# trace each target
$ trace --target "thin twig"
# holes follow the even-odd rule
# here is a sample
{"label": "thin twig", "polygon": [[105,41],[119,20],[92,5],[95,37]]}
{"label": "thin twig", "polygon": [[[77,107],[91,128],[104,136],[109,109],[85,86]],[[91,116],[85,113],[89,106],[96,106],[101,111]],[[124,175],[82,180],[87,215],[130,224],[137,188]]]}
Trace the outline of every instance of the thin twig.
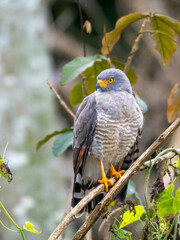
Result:
{"label": "thin twig", "polygon": [[53,86],[48,80],[47,83],[49,87],[53,92],[58,99],[60,104],[67,113],[74,119],[75,116],[71,109],[69,108],[65,102],[57,92]]}
{"label": "thin twig", "polygon": [[[95,222],[101,215],[104,210],[106,209],[109,204],[116,196],[120,191],[128,182],[133,175],[138,171],[140,170],[140,168],[145,161],[147,161],[154,152],[161,147],[161,146],[170,135],[179,127],[180,123],[180,117],[178,117],[158,138],[132,165],[125,173],[122,177],[113,187],[96,207],[92,214],[91,214],[82,226],[77,232],[73,238],[73,240],[82,239],[83,237]],[[67,226],[74,220],[76,215],[80,212],[82,208],[96,196],[102,192],[104,191],[104,185],[100,184],[81,200],[66,216],[63,220],[57,227],[54,231],[49,238],[49,240],[57,240],[58,238]],[[115,179],[111,179],[112,182]]]}
{"label": "thin twig", "polygon": [[[61,221],[63,221],[63,220],[66,216],[69,211],[70,213],[71,207],[71,199],[73,188],[74,183],[74,179],[72,179],[71,186],[68,193],[67,199],[67,203],[66,210],[63,216]],[[59,240],[63,240],[64,238],[66,229],[64,229],[64,230],[58,239]]]}
{"label": "thin twig", "polygon": [[124,69],[123,68],[124,73],[127,73],[129,69],[133,58],[137,50],[138,50],[139,44],[140,39],[142,38],[144,29],[148,20],[148,18],[145,18],[141,26],[140,32],[135,40],[135,41],[133,45],[132,49],[129,55],[126,63]]}
{"label": "thin twig", "polygon": [[120,191],[128,182],[131,177],[139,170],[141,166],[155,151],[161,147],[161,146],[165,141],[180,125],[180,117],[178,117],[154,142],[131,166],[113,187],[96,207],[85,223],[84,223],[76,233],[72,239],[73,240],[79,240],[83,238],[87,232],[101,215],[108,206],[110,203],[117,195]]}
{"label": "thin twig", "polygon": [[[79,202],[65,217],[63,220],[57,227],[51,235],[48,240],[57,240],[58,238],[67,226],[75,219],[78,214],[87,204],[89,202],[96,196],[102,192],[104,191],[104,186],[105,185],[101,184],[99,186],[94,189]],[[111,181],[116,181],[113,179],[111,179]]]}
{"label": "thin twig", "polygon": [[171,151],[166,154],[158,158],[157,162],[156,159],[156,158],[150,160],[145,162],[143,165],[142,167],[141,165],[140,171],[142,171],[150,167],[154,162],[155,160],[157,164],[158,163],[162,162],[166,160],[169,160],[173,158],[177,155],[180,155],[180,149],[171,149],[169,150]]}
{"label": "thin twig", "polygon": [[78,7],[80,19],[81,29],[81,36],[83,47],[83,54],[85,58],[86,55],[86,44],[84,35],[83,22],[83,18],[80,2],[80,0],[77,0]]}
{"label": "thin twig", "polygon": [[99,227],[98,232],[99,239],[101,234],[101,233],[104,228],[103,234],[103,238],[104,240],[109,239],[109,235],[108,237],[109,234],[108,234],[111,224],[110,220],[113,219],[113,215],[117,213],[118,212],[122,211],[122,207],[119,207],[115,209],[107,216],[107,218],[103,220]]}

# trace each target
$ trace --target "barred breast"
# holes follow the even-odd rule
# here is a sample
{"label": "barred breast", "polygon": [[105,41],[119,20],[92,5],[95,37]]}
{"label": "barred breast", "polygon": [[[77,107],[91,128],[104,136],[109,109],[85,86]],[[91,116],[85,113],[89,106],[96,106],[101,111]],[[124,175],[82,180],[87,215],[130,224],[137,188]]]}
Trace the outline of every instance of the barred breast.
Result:
{"label": "barred breast", "polygon": [[134,144],[138,135],[138,130],[142,127],[142,123],[143,119],[142,114],[132,94],[129,94],[126,92],[116,93],[97,93],[96,99],[97,103],[97,125],[93,142],[92,148],[92,152],[95,157],[104,161],[105,168],[109,169],[109,162],[114,164],[124,159],[130,149]]}
{"label": "barred breast", "polygon": [[[97,123],[95,132],[92,144],[86,164],[85,175],[89,175],[89,178],[99,179],[101,177],[101,173],[99,164],[99,160],[103,161],[106,174],[109,170],[109,163],[112,163],[114,165],[120,161],[123,161],[125,157],[128,153],[135,142],[138,135],[138,131],[142,128],[143,121],[143,117],[140,109],[132,95],[125,92],[117,93],[110,94],[112,93],[98,93],[98,91],[96,95],[97,111]],[[91,172],[86,171],[86,169],[93,169],[93,171]]]}

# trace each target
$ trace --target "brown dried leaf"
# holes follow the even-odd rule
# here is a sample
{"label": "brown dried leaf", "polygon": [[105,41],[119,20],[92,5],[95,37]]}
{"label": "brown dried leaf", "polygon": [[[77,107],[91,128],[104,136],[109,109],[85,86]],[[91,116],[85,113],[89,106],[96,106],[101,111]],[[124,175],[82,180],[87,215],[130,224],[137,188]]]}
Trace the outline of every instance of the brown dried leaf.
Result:
{"label": "brown dried leaf", "polygon": [[170,93],[168,98],[168,102],[167,117],[169,122],[173,122],[180,113],[180,80],[173,88]]}
{"label": "brown dried leaf", "polygon": [[83,29],[86,29],[86,31],[89,35],[92,31],[92,26],[90,21],[86,20],[83,26]]}
{"label": "brown dried leaf", "polygon": [[105,34],[102,40],[102,48],[101,50],[102,54],[109,54],[117,41],[119,40],[121,33],[124,29],[125,28],[129,25],[139,20],[149,16],[149,14],[132,13],[127,15],[126,15],[122,17],[116,22],[114,30],[110,32]]}
{"label": "brown dried leaf", "polygon": [[13,178],[12,175],[11,171],[7,165],[8,164],[2,163],[0,166],[0,175],[1,175],[9,182],[11,182]]}

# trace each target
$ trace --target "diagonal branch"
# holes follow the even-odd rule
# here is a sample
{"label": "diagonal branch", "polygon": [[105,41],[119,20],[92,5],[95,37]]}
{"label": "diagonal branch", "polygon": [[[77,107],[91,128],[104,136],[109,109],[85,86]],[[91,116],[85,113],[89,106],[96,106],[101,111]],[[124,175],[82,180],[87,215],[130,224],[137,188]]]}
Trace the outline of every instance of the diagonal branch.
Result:
{"label": "diagonal branch", "polygon": [[55,88],[53,86],[48,80],[47,83],[49,87],[53,92],[58,99],[60,104],[65,111],[70,115],[73,120],[75,116],[71,109],[69,108],[65,102],[57,92]]}
{"label": "diagonal branch", "polygon": [[148,22],[148,18],[145,18],[145,19],[142,24],[141,27],[140,32],[134,42],[133,46],[129,55],[126,63],[124,69],[123,68],[124,73],[127,73],[129,69],[133,58],[135,54],[139,47],[139,42],[143,35],[143,32],[147,22]]}
{"label": "diagonal branch", "polygon": [[[109,204],[116,196],[123,187],[123,186],[127,184],[131,177],[138,171],[139,171],[144,162],[148,160],[153,153],[160,148],[160,147],[165,141],[180,125],[180,117],[178,117],[158,138],[136,161],[125,173],[122,177],[114,186],[110,191],[96,207],[92,214],[90,215],[82,226],[77,232],[74,237],[73,240],[82,239],[91,227],[95,222],[101,215],[104,210],[106,210],[106,209]],[[64,218],[51,235],[48,240],[57,240],[67,226],[74,220],[76,215],[80,212],[82,208],[96,196],[102,192],[104,191],[104,185],[102,184],[100,185],[94,189],[79,202]],[[115,179],[111,179],[112,182]]]}
{"label": "diagonal branch", "polygon": [[178,117],[155,141],[132,165],[118,181],[102,200],[96,207],[94,211],[92,213],[77,232],[76,233],[72,239],[73,240],[79,240],[83,238],[87,232],[101,215],[107,208],[110,203],[117,195],[123,187],[127,184],[129,180],[140,168],[143,163],[150,158],[150,157],[165,141],[180,125],[180,117]]}

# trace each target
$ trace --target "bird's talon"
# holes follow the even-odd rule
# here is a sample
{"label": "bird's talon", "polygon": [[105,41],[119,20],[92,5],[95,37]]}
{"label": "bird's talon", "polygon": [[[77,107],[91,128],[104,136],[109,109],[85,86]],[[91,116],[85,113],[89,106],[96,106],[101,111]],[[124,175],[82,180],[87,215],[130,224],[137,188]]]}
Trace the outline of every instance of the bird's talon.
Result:
{"label": "bird's talon", "polygon": [[117,179],[118,177],[120,179],[121,178],[121,174],[125,172],[125,170],[117,171],[115,170],[112,164],[110,165],[111,173],[111,177],[113,177]]}
{"label": "bird's talon", "polygon": [[102,179],[97,181],[100,182],[98,183],[104,184],[105,188],[105,191],[108,192],[108,185],[111,186],[113,186],[115,184],[113,183],[106,177],[102,177]]}

